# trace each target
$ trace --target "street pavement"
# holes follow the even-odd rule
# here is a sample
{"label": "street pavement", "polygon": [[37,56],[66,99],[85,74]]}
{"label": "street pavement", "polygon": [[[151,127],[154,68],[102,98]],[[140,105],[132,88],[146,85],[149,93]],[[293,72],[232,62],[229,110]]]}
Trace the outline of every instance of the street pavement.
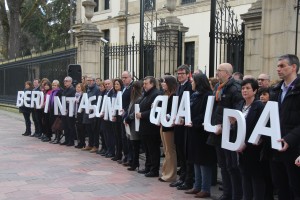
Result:
{"label": "street pavement", "polygon": [[[147,178],[143,175],[136,172],[130,172],[125,167],[99,155],[83,151],[72,147],[68,147],[41,141],[33,137],[26,137],[21,135],[25,131],[25,126],[23,116],[18,113],[5,111],[0,109],[0,195],[0,199],[17,200],[21,199],[30,200],[67,200],[71,199],[86,200],[130,200],[165,200],[196,199],[193,195],[189,195],[174,188],[169,187],[169,183],[160,182],[157,178]],[[212,188],[212,200],[221,194],[217,185]]]}

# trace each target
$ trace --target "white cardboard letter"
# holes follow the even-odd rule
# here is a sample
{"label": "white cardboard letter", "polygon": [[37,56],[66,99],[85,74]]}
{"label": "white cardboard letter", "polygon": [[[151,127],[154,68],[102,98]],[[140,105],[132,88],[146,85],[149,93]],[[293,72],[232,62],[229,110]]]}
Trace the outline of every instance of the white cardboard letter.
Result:
{"label": "white cardboard letter", "polygon": [[[152,107],[150,113],[150,122],[156,125],[160,125],[160,121],[161,113],[162,112],[166,113],[167,107],[168,96],[164,95],[160,95],[156,97],[152,105]],[[158,103],[161,102],[162,102],[162,106],[160,107],[158,107]],[[156,112],[157,114],[155,118],[155,116]]]}
{"label": "white cardboard letter", "polygon": [[178,105],[178,101],[179,97],[177,96],[173,96],[171,112],[171,115],[169,119],[167,119],[167,116],[166,112],[161,111],[161,124],[165,127],[171,127],[174,123],[174,121],[176,117]]}
{"label": "white cardboard letter", "polygon": [[179,108],[178,107],[178,112],[175,120],[175,124],[180,124],[180,117],[186,118],[185,119],[185,125],[189,125],[191,122],[190,105],[190,96],[189,91],[184,91],[184,93],[183,93]]}
{"label": "white cardboard letter", "polygon": [[60,102],[60,100],[58,96],[55,96],[54,99],[54,114],[56,115],[60,114],[58,112],[58,108],[60,112],[64,117],[66,114],[66,97],[64,96],[62,96],[62,102]]}
{"label": "white cardboard letter", "polygon": [[[274,149],[281,150],[282,148],[282,144],[276,140],[282,139],[281,138],[280,125],[279,116],[278,103],[273,101],[268,101],[256,125],[248,141],[249,142],[254,144],[258,144],[261,135],[263,135],[271,137],[271,142],[273,150]],[[270,127],[266,127],[266,123],[267,125],[269,118],[270,120]]]}
{"label": "white cardboard letter", "polygon": [[19,107],[23,106],[24,102],[23,97],[24,99],[24,91],[18,91],[17,97],[17,101],[16,106]]}
{"label": "white cardboard letter", "polygon": [[205,114],[204,121],[204,129],[209,132],[215,133],[217,129],[217,128],[216,124],[214,127],[211,123],[212,113],[215,100],[215,97],[213,96],[209,96],[207,102]]}
{"label": "white cardboard letter", "polygon": [[[232,151],[236,151],[242,149],[245,144],[244,141],[245,141],[246,131],[246,123],[245,118],[241,112],[237,110],[229,109],[224,109],[223,118],[222,138],[222,142],[221,147]],[[229,117],[234,117],[237,121],[237,137],[235,142],[231,142],[229,141],[230,135],[230,122]]]}
{"label": "white cardboard letter", "polygon": [[[139,131],[140,121],[140,119],[138,119],[135,117],[135,131]],[[135,115],[136,117],[136,113],[139,113],[140,111],[140,109],[139,104],[135,104]]]}

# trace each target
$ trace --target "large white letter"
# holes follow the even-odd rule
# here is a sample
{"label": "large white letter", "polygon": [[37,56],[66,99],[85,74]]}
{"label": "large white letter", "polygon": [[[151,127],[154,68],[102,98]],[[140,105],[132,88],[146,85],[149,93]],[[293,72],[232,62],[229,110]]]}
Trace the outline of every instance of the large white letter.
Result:
{"label": "large white letter", "polygon": [[135,104],[135,131],[139,131],[140,121],[141,120],[136,118],[136,113],[139,113],[140,111],[140,109],[139,104]]}
{"label": "large white letter", "polygon": [[102,100],[102,96],[99,95],[98,97],[97,104],[95,110],[95,115],[96,117],[100,117],[100,112],[101,114],[100,109],[100,108]]}
{"label": "large white letter", "polygon": [[33,91],[25,91],[24,96],[24,106],[30,108],[31,106],[31,104],[27,102],[31,102],[31,92]]}
{"label": "large white letter", "polygon": [[64,96],[62,96],[62,102],[60,102],[60,100],[58,96],[54,96],[54,114],[56,115],[60,114],[58,112],[58,107],[59,109],[59,110],[64,117],[66,114],[66,97]]}
{"label": "large white letter", "polygon": [[104,102],[103,103],[103,107],[102,105],[104,114],[104,120],[108,120],[112,121],[112,116],[113,112],[111,98],[109,97],[108,96]]}
{"label": "large white letter", "polygon": [[[245,141],[246,131],[246,123],[245,118],[241,112],[237,110],[229,109],[224,109],[223,118],[222,138],[222,142],[221,147],[232,151],[236,151],[242,149],[245,144],[244,141]],[[230,117],[232,117],[236,119],[237,127],[237,137],[235,142],[231,142],[229,141],[230,135]]]}
{"label": "large white letter", "polygon": [[43,92],[39,91],[32,91],[31,102],[31,107],[34,108],[40,109],[42,107],[44,96]]}
{"label": "large white letter", "polygon": [[96,105],[92,105],[92,101],[96,100],[96,96],[92,96],[90,97],[89,98],[89,118],[94,118],[95,116],[96,109]]}
{"label": "large white letter", "polygon": [[44,110],[44,113],[48,113],[49,102],[50,100],[50,95],[48,94],[47,93],[46,98]]}
{"label": "large white letter", "polygon": [[121,115],[123,114],[122,99],[122,93],[123,92],[119,91],[118,90],[116,98],[113,105],[114,105],[114,109],[113,107],[114,112],[117,111],[118,111],[118,114]]}
{"label": "large white letter", "polygon": [[[274,149],[281,150],[282,148],[282,144],[276,140],[282,139],[281,138],[280,125],[279,117],[278,102],[268,101],[256,125],[248,141],[249,142],[254,144],[258,144],[261,135],[263,135],[271,137],[271,142],[273,150]],[[270,118],[270,127],[265,127],[268,122]]]}
{"label": "large white letter", "polygon": [[88,114],[89,114],[89,104],[88,97],[87,93],[83,93],[81,101],[78,109],[78,113],[81,113],[83,108],[84,110],[85,108],[85,113]]}
{"label": "large white letter", "polygon": [[205,114],[204,121],[204,129],[209,132],[215,133],[217,129],[217,128],[216,124],[214,127],[211,123],[212,113],[215,100],[215,97],[213,96],[209,96],[207,102]]}
{"label": "large white letter", "polygon": [[68,108],[69,112],[68,110],[68,115],[69,117],[73,117],[74,115],[75,99],[76,101],[75,97],[66,97],[66,101],[69,102],[69,107]]}
{"label": "large white letter", "polygon": [[16,106],[19,107],[23,106],[24,102],[23,97],[24,99],[24,91],[18,91],[17,97],[17,101]]}
{"label": "large white letter", "polygon": [[191,124],[191,120],[190,107],[190,96],[189,91],[184,91],[184,93],[183,93],[179,108],[178,109],[177,115],[175,120],[175,124],[180,124],[180,117],[184,117],[185,119],[185,125],[187,125]]}
{"label": "large white letter", "polygon": [[165,127],[171,127],[174,123],[174,121],[176,117],[178,105],[178,101],[179,97],[177,96],[173,96],[172,102],[171,115],[172,116],[167,117],[167,116],[166,112],[161,111],[161,124]]}
{"label": "large white letter", "polygon": [[[161,112],[162,112],[166,113],[167,107],[168,96],[164,95],[160,95],[158,96],[157,96],[152,104],[152,107],[150,113],[150,122],[156,125],[160,125],[160,121]],[[161,102],[162,102],[162,106],[160,107],[158,107],[158,103]],[[156,112],[157,114],[155,118],[155,116]]]}

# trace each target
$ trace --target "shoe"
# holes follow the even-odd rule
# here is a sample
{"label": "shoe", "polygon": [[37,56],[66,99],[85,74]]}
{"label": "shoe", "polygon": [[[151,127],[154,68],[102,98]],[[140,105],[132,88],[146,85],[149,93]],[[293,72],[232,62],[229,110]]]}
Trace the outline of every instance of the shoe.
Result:
{"label": "shoe", "polygon": [[93,147],[89,146],[87,146],[81,149],[84,151],[88,151],[92,150]]}
{"label": "shoe", "polygon": [[132,166],[126,169],[129,171],[135,171],[137,167],[138,170],[139,168],[139,166]]}
{"label": "shoe", "polygon": [[40,133],[36,133],[38,134],[34,135],[34,137],[38,138],[41,137],[42,134]]}
{"label": "shoe", "polygon": [[76,145],[75,148],[77,148],[81,149],[85,147],[84,144],[80,144],[80,143]]}
{"label": "shoe", "polygon": [[93,147],[90,151],[90,153],[96,153],[98,149],[97,147]]}
{"label": "shoe", "polygon": [[102,154],[106,152],[106,149],[105,149],[101,148],[103,149],[97,151],[96,153],[101,155]]}
{"label": "shoe", "polygon": [[65,141],[65,142],[59,144],[61,145],[65,145],[69,144]]}
{"label": "shoe", "polygon": [[181,180],[177,180],[177,181],[169,184],[170,187],[176,187],[181,185],[185,182]]}
{"label": "shoe", "polygon": [[122,165],[126,167],[131,165],[131,163],[130,162],[126,162],[124,163],[123,161]]}
{"label": "shoe", "polygon": [[191,188],[193,187],[188,185],[184,183],[181,185],[177,186],[177,189],[180,190],[186,190],[193,189]]}
{"label": "shoe", "polygon": [[200,190],[194,189],[193,187],[193,189],[186,191],[185,194],[196,194],[200,192]]}
{"label": "shoe", "polygon": [[161,182],[168,182],[166,181],[160,177],[160,178],[157,179]]}
{"label": "shoe", "polygon": [[202,192],[202,191],[198,193],[195,195],[195,198],[204,198],[212,196],[209,194],[211,193],[206,192]]}
{"label": "shoe", "polygon": [[26,136],[30,136],[32,134],[28,132],[26,132],[21,135]]}
{"label": "shoe", "polygon": [[117,157],[114,157],[110,160],[115,161],[121,160]]}
{"label": "shoe", "polygon": [[51,139],[47,137],[46,137],[42,139],[42,142],[47,142],[51,141]]}
{"label": "shoe", "polygon": [[123,164],[123,162],[120,158],[120,160],[117,160],[118,165],[119,164]]}
{"label": "shoe", "polygon": [[138,173],[142,174],[146,174],[151,171],[148,169],[141,169],[143,170],[138,170]]}
{"label": "shoe", "polygon": [[232,199],[231,196],[229,196],[223,195],[219,197],[218,200],[231,200]]}
{"label": "shoe", "polygon": [[74,143],[69,143],[65,145],[68,146],[71,147],[69,146],[74,146]]}
{"label": "shoe", "polygon": [[113,158],[114,156],[115,155],[108,153],[110,154],[108,154],[104,157],[109,158]]}
{"label": "shoe", "polygon": [[145,177],[158,177],[159,175],[158,171],[157,173],[151,171],[147,173],[146,172]]}

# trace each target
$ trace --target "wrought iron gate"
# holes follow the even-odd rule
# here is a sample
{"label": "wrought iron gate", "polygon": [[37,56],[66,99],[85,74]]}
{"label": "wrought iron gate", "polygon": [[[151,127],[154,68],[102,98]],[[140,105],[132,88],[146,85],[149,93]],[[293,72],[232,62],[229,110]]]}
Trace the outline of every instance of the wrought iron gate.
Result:
{"label": "wrought iron gate", "polygon": [[231,63],[233,66],[235,72],[239,72],[243,73],[244,69],[244,24],[239,24],[237,17],[231,7],[227,4],[228,0],[211,0],[211,18],[210,41],[210,45],[209,76],[213,76],[216,68],[218,64],[225,62]]}

